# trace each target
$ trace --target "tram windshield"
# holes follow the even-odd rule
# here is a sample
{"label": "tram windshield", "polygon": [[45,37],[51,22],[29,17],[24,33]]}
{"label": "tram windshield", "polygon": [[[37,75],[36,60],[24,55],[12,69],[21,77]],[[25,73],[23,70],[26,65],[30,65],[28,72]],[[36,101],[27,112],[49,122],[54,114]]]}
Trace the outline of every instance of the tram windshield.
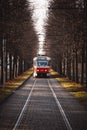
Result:
{"label": "tram windshield", "polygon": [[48,66],[48,62],[46,61],[37,61],[37,66]]}

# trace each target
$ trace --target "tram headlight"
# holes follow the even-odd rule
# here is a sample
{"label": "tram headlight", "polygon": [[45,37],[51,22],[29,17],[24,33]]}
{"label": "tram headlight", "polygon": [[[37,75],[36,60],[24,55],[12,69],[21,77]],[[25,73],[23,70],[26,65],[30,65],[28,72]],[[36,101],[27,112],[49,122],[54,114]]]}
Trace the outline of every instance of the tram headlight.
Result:
{"label": "tram headlight", "polygon": [[39,69],[37,69],[37,72],[39,72]]}

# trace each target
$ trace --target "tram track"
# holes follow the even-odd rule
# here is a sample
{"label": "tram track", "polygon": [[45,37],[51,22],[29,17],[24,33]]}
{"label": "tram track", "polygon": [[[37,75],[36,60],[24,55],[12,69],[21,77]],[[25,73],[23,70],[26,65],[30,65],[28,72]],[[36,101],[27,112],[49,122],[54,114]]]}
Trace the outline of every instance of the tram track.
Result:
{"label": "tram track", "polygon": [[[48,85],[48,88],[50,88],[50,90],[52,93],[54,100],[55,98],[55,103],[56,103],[58,108],[60,112],[64,122],[66,126],[67,130],[72,130],[72,128],[65,113],[56,95],[53,89],[49,79],[46,80],[46,81]],[[21,125],[21,121],[23,117],[24,113],[25,112],[27,108],[27,103],[28,105],[33,91],[36,84],[37,79],[35,79],[30,92],[29,93],[29,94],[23,107],[17,120],[14,126],[13,130],[18,130],[16,129],[20,126],[18,125]]]}
{"label": "tram track", "polygon": [[29,103],[31,95],[36,83],[36,80],[34,80],[34,82],[32,86],[31,91],[30,91],[25,103],[23,107],[17,120],[14,126],[13,130],[16,130],[20,124],[21,121],[24,113],[26,110],[27,104]]}
{"label": "tram track", "polygon": [[51,78],[33,78],[31,77],[27,82],[10,97],[9,97],[7,101],[2,104],[0,114],[0,130],[26,130],[55,130],[59,129],[60,130],[82,130],[83,127],[85,127],[84,130],[86,130],[86,119],[84,116],[87,114],[86,111],[83,111],[83,107],[82,107],[78,104],[76,100],[72,99],[74,98],[60,86],[55,79]]}
{"label": "tram track", "polygon": [[67,130],[72,130],[72,128],[68,119],[60,103],[60,102],[57,97],[54,91],[50,82],[50,80],[47,80],[49,86],[54,98],[59,109],[65,123],[66,124]]}

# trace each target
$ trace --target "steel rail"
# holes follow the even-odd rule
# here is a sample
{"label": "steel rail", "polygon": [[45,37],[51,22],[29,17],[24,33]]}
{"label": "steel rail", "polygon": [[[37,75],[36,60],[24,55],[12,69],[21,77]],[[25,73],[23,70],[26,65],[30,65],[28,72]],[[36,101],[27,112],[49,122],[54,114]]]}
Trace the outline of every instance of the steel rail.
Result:
{"label": "steel rail", "polygon": [[56,102],[60,112],[64,121],[67,128],[67,130],[72,130],[72,128],[66,115],[57,97],[55,93],[49,80],[47,80],[49,86],[54,98]]}
{"label": "steel rail", "polygon": [[29,93],[29,94],[25,103],[23,107],[17,120],[14,126],[13,130],[17,130],[17,129],[20,124],[23,117],[24,112],[26,111],[27,105],[29,103],[31,95],[36,83],[36,79],[35,79],[30,92]]}

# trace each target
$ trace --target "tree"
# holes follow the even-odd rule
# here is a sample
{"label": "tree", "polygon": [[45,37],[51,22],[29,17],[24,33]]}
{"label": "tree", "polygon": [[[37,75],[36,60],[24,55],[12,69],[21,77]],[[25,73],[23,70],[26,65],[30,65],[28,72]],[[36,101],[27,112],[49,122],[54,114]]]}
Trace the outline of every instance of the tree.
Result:
{"label": "tree", "polygon": [[[25,70],[32,65],[32,58],[36,52],[36,50],[35,49],[35,53],[33,48],[36,48],[37,46],[37,38],[34,30],[33,25],[31,18],[31,13],[29,8],[29,4],[27,0],[10,0],[4,1],[6,0],[1,0],[0,3],[0,39],[1,47],[0,45],[1,51],[1,71],[1,82],[3,85],[5,81],[8,79],[12,79],[16,76],[20,74]],[[3,48],[5,48],[5,53],[3,52]],[[4,61],[6,66],[4,67],[3,61]],[[5,78],[4,82],[3,81],[3,75]],[[6,72],[8,71],[9,73]],[[3,57],[4,55],[4,59]],[[4,72],[5,70],[5,74]]]}
{"label": "tree", "polygon": [[[57,61],[60,61],[62,66],[62,72],[69,77],[69,79],[75,80],[76,82],[80,82],[84,83],[84,70],[85,70],[84,66],[86,59],[85,60],[86,55],[87,54],[83,52],[86,52],[84,40],[84,29],[86,26],[85,24],[83,27],[84,21],[84,4],[86,5],[83,0],[77,1],[79,0],[54,0],[51,5],[49,9],[50,9],[51,13],[50,13],[47,25],[47,41],[49,38],[52,44],[51,46],[50,44],[49,50],[53,51],[53,50],[57,53],[55,54],[50,52],[52,58],[55,57],[53,64],[58,67]],[[81,74],[81,79],[79,79],[79,78]],[[54,47],[54,43],[55,45],[55,50]],[[60,56],[62,58],[59,58]],[[60,55],[58,56],[55,55]],[[81,71],[82,69],[82,73]]]}

